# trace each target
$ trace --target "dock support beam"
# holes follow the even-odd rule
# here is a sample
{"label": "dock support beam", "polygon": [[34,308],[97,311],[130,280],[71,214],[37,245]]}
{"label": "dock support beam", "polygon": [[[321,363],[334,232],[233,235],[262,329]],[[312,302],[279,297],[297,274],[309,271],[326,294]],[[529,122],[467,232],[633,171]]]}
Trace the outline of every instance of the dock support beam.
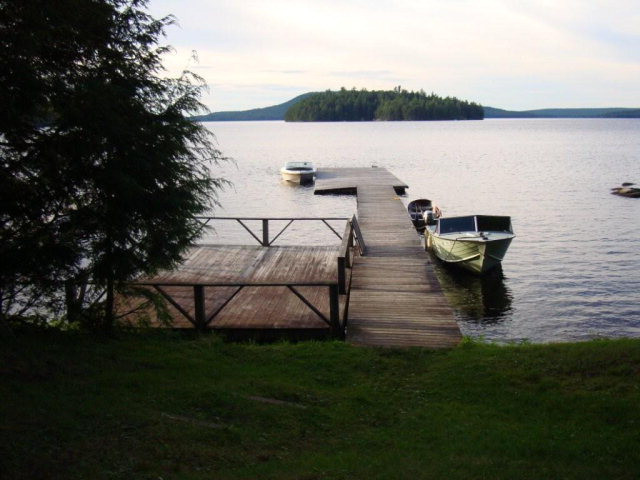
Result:
{"label": "dock support beam", "polygon": [[329,286],[330,302],[330,322],[335,333],[339,338],[344,338],[344,330],[341,326],[340,320],[339,303],[339,286],[336,284]]}
{"label": "dock support beam", "polygon": [[196,329],[200,331],[204,331],[207,323],[205,311],[204,294],[204,285],[193,285],[194,293],[194,313],[195,325]]}
{"label": "dock support beam", "polygon": [[269,237],[269,220],[267,219],[262,219],[262,245],[266,247],[270,246]]}
{"label": "dock support beam", "polygon": [[337,258],[338,282],[338,288],[340,294],[346,294],[346,268],[345,270],[346,258],[341,256]]}

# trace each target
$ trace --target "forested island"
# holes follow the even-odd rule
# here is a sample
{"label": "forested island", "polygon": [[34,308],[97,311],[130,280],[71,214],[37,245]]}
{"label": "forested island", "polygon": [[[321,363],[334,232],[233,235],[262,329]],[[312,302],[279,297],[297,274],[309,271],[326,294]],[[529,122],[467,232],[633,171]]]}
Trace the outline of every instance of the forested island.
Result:
{"label": "forested island", "polygon": [[[494,118],[514,118],[518,119],[527,118],[640,118],[640,109],[636,108],[555,108],[520,111],[512,111],[486,106],[482,106],[483,117],[487,119]],[[318,92],[309,92],[277,105],[241,111],[221,111],[192,117],[197,121],[247,121],[284,120],[286,112],[301,101],[316,95],[323,95]],[[366,92],[371,95],[376,92]]]}
{"label": "forested island", "polygon": [[428,95],[422,90],[416,92],[404,90],[397,86],[394,90],[388,91],[348,90],[344,88],[338,91],[329,90],[311,95],[297,102],[287,110],[284,119],[291,122],[352,121],[368,121],[379,120],[394,121],[409,120],[413,121],[426,120],[480,120],[484,118],[484,111],[481,105],[471,102],[460,100],[454,97],[441,97],[433,93]]}

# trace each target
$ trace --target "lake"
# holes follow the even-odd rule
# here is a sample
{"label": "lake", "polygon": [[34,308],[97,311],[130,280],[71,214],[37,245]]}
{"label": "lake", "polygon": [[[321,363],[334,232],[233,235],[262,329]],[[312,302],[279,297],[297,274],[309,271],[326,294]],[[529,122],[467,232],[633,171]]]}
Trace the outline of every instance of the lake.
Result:
{"label": "lake", "polygon": [[[221,151],[236,162],[215,167],[214,174],[231,180],[234,185],[220,194],[216,216],[269,216],[351,217],[357,207],[354,196],[314,196],[312,187],[293,186],[280,181],[279,168],[287,161],[312,161],[319,167],[384,167],[410,186],[404,204],[416,198],[428,198],[441,207],[445,216],[474,214],[511,215],[516,236],[499,271],[481,279],[437,264],[437,274],[464,335],[496,341],[554,342],[602,337],[640,336],[640,200],[610,195],[610,189],[628,181],[640,183],[640,119],[495,119],[480,121],[454,122],[369,122],[347,123],[214,122],[205,124],[215,133]],[[278,243],[334,243],[337,239],[323,224],[295,224],[279,239]],[[206,241],[230,243],[251,243],[251,238],[232,222],[217,221],[215,231],[207,235]]]}

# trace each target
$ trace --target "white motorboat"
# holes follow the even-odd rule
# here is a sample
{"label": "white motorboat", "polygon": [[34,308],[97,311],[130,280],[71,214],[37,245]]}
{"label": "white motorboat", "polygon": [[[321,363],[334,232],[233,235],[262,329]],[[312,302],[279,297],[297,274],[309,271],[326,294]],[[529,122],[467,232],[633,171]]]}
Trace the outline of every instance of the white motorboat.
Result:
{"label": "white motorboat", "polygon": [[303,184],[313,182],[316,170],[312,162],[287,162],[280,170],[283,180],[297,184]]}
{"label": "white motorboat", "polygon": [[514,236],[510,217],[506,216],[473,215],[456,217],[440,218],[431,224],[427,221],[426,236],[426,247],[431,249],[439,259],[447,263],[460,266],[477,274],[481,274],[492,269],[501,263]]}

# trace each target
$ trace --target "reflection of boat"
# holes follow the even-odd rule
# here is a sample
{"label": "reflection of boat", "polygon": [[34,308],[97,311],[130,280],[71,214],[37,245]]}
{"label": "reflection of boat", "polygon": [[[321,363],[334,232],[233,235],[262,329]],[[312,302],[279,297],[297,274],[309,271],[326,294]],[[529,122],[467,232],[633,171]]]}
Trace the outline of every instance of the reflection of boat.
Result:
{"label": "reflection of boat", "polygon": [[427,236],[426,243],[427,247],[432,249],[436,256],[445,262],[463,267],[475,273],[481,274],[497,266],[502,261],[511,242],[514,237],[510,216],[495,216],[473,215],[468,216],[440,218],[432,225],[427,225]]}
{"label": "reflection of boat", "polygon": [[500,265],[484,275],[480,276],[456,269],[443,262],[434,263],[434,271],[447,299],[456,312],[459,320],[476,324],[485,325],[498,323],[508,315],[512,308],[512,294],[510,288],[508,288],[504,274]]}
{"label": "reflection of boat", "polygon": [[415,227],[418,232],[423,232],[426,226],[425,219],[425,213],[432,212],[432,204],[431,200],[425,199],[416,199],[408,204],[407,209],[413,223]]}
{"label": "reflection of boat", "polygon": [[294,183],[299,184],[309,183],[313,181],[316,170],[312,162],[287,162],[280,170],[283,180]]}

